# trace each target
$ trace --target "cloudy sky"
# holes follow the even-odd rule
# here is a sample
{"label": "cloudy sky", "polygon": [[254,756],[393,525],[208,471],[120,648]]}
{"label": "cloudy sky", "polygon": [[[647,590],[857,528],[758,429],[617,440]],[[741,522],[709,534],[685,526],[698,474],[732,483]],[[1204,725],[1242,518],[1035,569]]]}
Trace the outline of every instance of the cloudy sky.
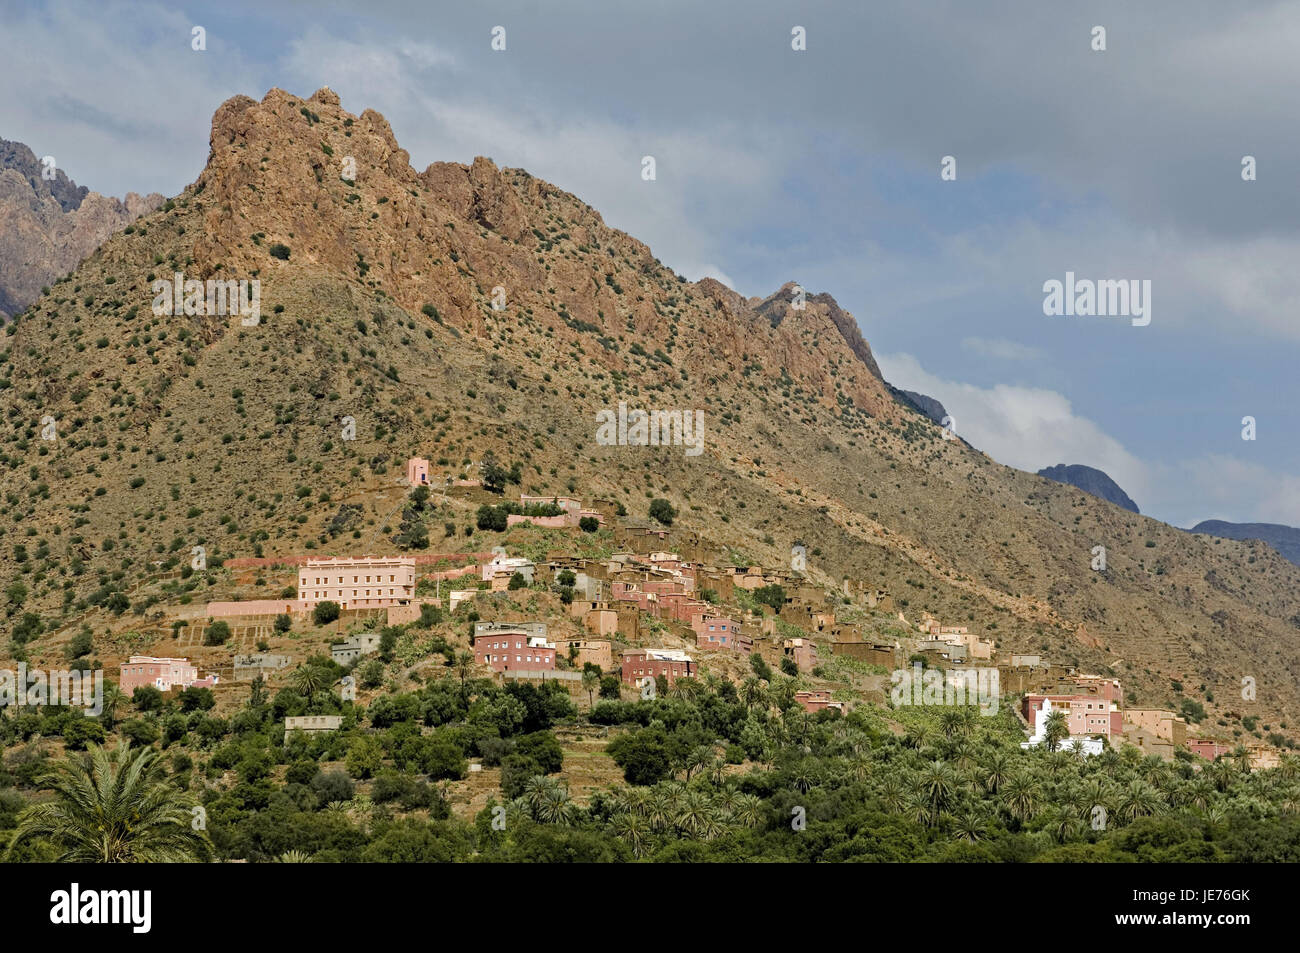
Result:
{"label": "cloudy sky", "polygon": [[[458,2],[374,0],[173,4],[2,0],[5,95],[0,96],[0,135],[52,156],[75,181],[102,192],[179,192],[203,167],[212,111],[227,97],[281,87],[304,97],[328,84],[354,114],[373,107],[385,115],[416,166],[486,155],[572,190],[690,279],[713,275],[746,295],[766,295],[790,279],[832,295],[857,318],[890,381],[942,399],[962,435],[1000,461],[1029,470],[1061,462],[1102,467],[1150,514],[1184,527],[1208,518],[1300,524],[1300,379],[1300,144],[1295,107],[1300,98],[1300,4],[1262,0],[1074,3],[1058,0],[848,2],[720,0]],[[1151,280],[1151,324],[1140,328],[1121,317],[1045,317],[1043,283],[1070,271],[1080,278]],[[657,180],[641,181],[641,156],[656,157]],[[1242,156],[1255,156],[1257,181],[1242,181]],[[1241,440],[1243,416],[1257,418],[1257,440]],[[940,180],[942,157],[956,158],[956,180]],[[806,51],[791,49],[792,27],[806,28]],[[493,27],[506,28],[506,51],[491,50]],[[190,49],[195,25],[206,30],[206,51]],[[1105,52],[1093,50],[1095,25],[1105,27]]]}

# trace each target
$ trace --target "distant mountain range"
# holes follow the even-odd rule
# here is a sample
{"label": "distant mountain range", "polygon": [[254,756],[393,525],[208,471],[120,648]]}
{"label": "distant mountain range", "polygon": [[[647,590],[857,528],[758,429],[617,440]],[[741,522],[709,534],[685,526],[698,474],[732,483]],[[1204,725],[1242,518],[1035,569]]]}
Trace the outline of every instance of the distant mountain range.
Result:
{"label": "distant mountain range", "polygon": [[1077,464],[1071,465],[1061,464],[1039,470],[1038,475],[1058,482],[1068,484],[1123,508],[1134,513],[1140,513],[1138,506],[1123,490],[1120,486],[1103,471],[1089,466]]}
{"label": "distant mountain range", "polygon": [[[1270,523],[1236,523],[1220,520],[1205,520],[1192,527],[1188,532],[1236,540],[1260,540],[1273,547],[1276,551],[1293,564],[1300,565],[1300,528]],[[1065,483],[1136,513],[1138,508],[1128,495],[1103,471],[1083,465],[1062,465],[1041,469],[1037,475],[1059,482]]]}
{"label": "distant mountain range", "polygon": [[1296,565],[1300,565],[1300,529],[1280,524],[1262,523],[1235,523],[1219,520],[1205,520],[1192,527],[1189,532],[1207,534],[1213,536],[1237,540],[1258,539],[1270,545],[1288,560]]}
{"label": "distant mountain range", "polygon": [[41,289],[72,270],[111,235],[162,204],[165,197],[155,193],[143,197],[129,192],[124,200],[101,195],[73,182],[62,169],[48,167],[23,143],[0,139],[0,321],[21,311],[41,294]]}

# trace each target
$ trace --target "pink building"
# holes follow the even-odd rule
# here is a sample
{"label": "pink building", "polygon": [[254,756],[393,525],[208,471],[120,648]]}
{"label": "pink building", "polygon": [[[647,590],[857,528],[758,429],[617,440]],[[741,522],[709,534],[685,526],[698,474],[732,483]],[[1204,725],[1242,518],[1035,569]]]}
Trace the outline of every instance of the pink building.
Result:
{"label": "pink building", "polygon": [[474,638],[473,647],[476,662],[489,667],[495,671],[520,670],[526,671],[551,670],[555,668],[556,646],[546,641],[545,637],[533,635],[522,628],[518,630],[501,629]]}
{"label": "pink building", "polygon": [[407,483],[414,486],[430,484],[429,471],[429,459],[413,457],[408,459],[406,473]]}
{"label": "pink building", "polygon": [[406,603],[415,597],[415,557],[393,557],[365,556],[361,557],[312,558],[299,571],[298,592],[299,602],[307,612],[323,601],[336,601],[342,609],[379,608]]}
{"label": "pink building", "polygon": [[742,633],[742,624],[727,616],[708,613],[696,614],[692,622],[692,628],[696,635],[697,648],[722,649],[744,652],[752,652],[752,638]]}
{"label": "pink building", "polygon": [[657,648],[628,649],[623,653],[621,665],[621,680],[628,685],[638,685],[644,677],[655,678],[660,675],[664,676],[670,686],[677,678],[696,676],[696,665],[694,660],[679,650]]}
{"label": "pink building", "polygon": [[1065,711],[1070,736],[1102,735],[1108,737],[1119,736],[1123,733],[1122,714],[1116,702],[1091,694],[1055,694],[1047,695],[1027,694],[1022,705],[1022,712],[1032,732],[1037,732],[1037,718],[1043,707],[1043,699],[1050,699],[1052,709]]}
{"label": "pink building", "polygon": [[1229,754],[1230,748],[1226,745],[1203,739],[1188,739],[1187,746],[1191,752],[1212,761],[1223,755]]}
{"label": "pink building", "polygon": [[794,697],[796,702],[809,713],[814,713],[829,708],[833,708],[843,711],[843,703],[831,701],[831,692],[823,690],[805,690],[796,692]]}
{"label": "pink building", "polygon": [[784,656],[792,659],[799,671],[810,671],[817,666],[817,650],[815,645],[811,640],[802,638],[784,639],[783,646],[783,652]]}
{"label": "pink building", "polygon": [[184,688],[194,686],[209,687],[217,682],[216,676],[209,676],[202,680],[198,679],[197,668],[184,658],[131,656],[128,661],[121,663],[119,685],[122,692],[130,696],[139,686],[150,685],[166,692],[174,687]]}

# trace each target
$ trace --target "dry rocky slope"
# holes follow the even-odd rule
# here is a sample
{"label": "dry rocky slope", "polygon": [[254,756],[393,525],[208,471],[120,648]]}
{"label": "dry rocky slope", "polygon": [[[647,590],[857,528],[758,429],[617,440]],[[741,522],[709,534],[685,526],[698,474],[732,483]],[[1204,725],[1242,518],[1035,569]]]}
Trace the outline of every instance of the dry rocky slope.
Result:
{"label": "dry rocky slope", "polygon": [[[21,580],[29,591],[21,610],[9,604],[6,628],[35,611],[46,629],[28,648],[33,660],[51,659],[90,595],[137,584],[158,561],[200,542],[219,555],[281,554],[395,549],[379,525],[337,535],[342,506],[383,492],[396,501],[404,459],[416,452],[432,458],[439,478],[491,453],[522,466],[524,491],[615,498],[642,517],[652,496],[667,496],[681,512],[678,522],[745,560],[785,566],[794,540],[808,545],[810,571],[829,586],[846,576],[889,587],[911,620],[924,610],[997,639],[999,652],[1029,651],[1121,677],[1142,704],[1163,704],[1212,694],[1211,718],[1260,713],[1273,731],[1294,717],[1300,677],[1300,571],[1264,545],[1194,536],[1051,481],[997,464],[892,398],[853,319],[823,294],[793,309],[788,287],[763,300],[745,298],[711,280],[688,282],[570,193],[484,158],[414,170],[380,114],[352,117],[327,88],[304,100],[274,89],[260,102],[236,96],[214,114],[209,164],[172,207],[141,218],[132,234],[116,234],[31,308],[5,340],[0,373],[0,581]],[[260,279],[263,319],[256,327],[229,316],[153,316],[151,282],[179,271],[189,278]],[[598,446],[595,413],[623,401],[633,408],[704,410],[705,453],[689,458],[682,447]],[[1107,571],[1090,570],[1095,545],[1107,547]],[[40,420],[58,421],[58,440],[41,440]],[[1257,699],[1241,700],[1242,677],[1257,679]],[[340,440],[342,417],[356,419],[356,440]],[[456,544],[485,549],[491,533]],[[503,311],[490,303],[496,287],[506,292]]]}
{"label": "dry rocky slope", "polygon": [[155,193],[143,197],[131,192],[122,200],[92,192],[69,179],[62,169],[56,169],[53,180],[43,178],[43,165],[25,144],[0,139],[0,321],[21,311],[41,294],[42,287],[68,272],[111,235],[141,216],[162,206],[165,197]]}

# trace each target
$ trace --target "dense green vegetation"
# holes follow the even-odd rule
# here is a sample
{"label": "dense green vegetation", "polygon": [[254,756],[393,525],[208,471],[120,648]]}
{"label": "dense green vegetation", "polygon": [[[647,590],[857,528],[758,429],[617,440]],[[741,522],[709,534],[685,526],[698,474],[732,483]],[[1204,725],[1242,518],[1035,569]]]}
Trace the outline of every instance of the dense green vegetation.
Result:
{"label": "dense green vegetation", "polygon": [[[75,710],[43,709],[0,718],[5,757],[0,775],[0,843],[11,843],[7,859],[156,859],[178,855],[259,861],[830,861],[1300,861],[1300,765],[1290,757],[1277,769],[1259,772],[1228,756],[1210,765],[1187,756],[1168,764],[1130,748],[1087,759],[1069,752],[1019,749],[1023,733],[1005,704],[997,716],[981,717],[974,708],[858,708],[845,717],[832,709],[810,716],[792,702],[797,680],[765,669],[737,685],[712,677],[680,681],[651,699],[619,700],[593,672],[583,693],[596,704],[581,714],[563,688],[475,679],[465,657],[448,653],[446,668],[410,691],[381,694],[364,707],[341,701],[333,689],[344,670],[323,656],[311,659],[273,696],[257,681],[237,713],[218,718],[205,689],[167,698],[141,689],[131,701],[112,691],[103,715],[92,719]],[[564,779],[565,753],[553,730],[609,731],[606,749],[627,783],[575,801]],[[444,783],[467,777],[471,757],[500,770],[500,793],[469,821],[452,816]],[[96,801],[148,804],[157,820],[107,844],[85,819]],[[344,717],[337,732],[284,737],[285,716],[326,713]],[[114,801],[112,779],[130,774],[131,797]],[[204,819],[200,831],[178,823],[198,806]],[[71,751],[51,758],[47,740],[58,736]],[[124,747],[112,754],[95,746],[110,734]]]}

